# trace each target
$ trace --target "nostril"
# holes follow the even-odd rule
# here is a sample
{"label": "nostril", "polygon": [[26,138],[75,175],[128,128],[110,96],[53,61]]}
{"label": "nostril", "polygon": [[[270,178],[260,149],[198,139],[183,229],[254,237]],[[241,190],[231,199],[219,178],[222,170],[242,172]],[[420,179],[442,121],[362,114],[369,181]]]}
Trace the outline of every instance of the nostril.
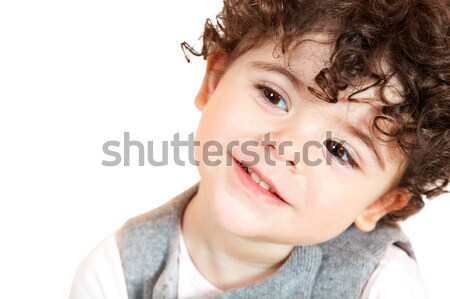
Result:
{"label": "nostril", "polygon": [[276,154],[277,152],[276,148],[274,144],[268,144],[269,149],[272,151],[273,150]]}

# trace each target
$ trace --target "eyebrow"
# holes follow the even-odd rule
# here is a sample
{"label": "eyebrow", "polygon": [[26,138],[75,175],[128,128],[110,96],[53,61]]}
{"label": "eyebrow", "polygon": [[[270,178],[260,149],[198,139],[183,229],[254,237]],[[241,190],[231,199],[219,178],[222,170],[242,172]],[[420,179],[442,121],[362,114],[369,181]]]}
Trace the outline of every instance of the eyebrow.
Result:
{"label": "eyebrow", "polygon": [[278,74],[283,76],[288,79],[293,86],[298,87],[304,85],[294,74],[285,67],[282,66],[278,64],[273,63],[259,62],[252,62],[250,65],[251,68],[256,70],[269,72]]}
{"label": "eyebrow", "polygon": [[349,124],[347,124],[346,127],[347,131],[354,136],[362,141],[372,153],[376,160],[378,165],[381,169],[385,170],[385,162],[380,153],[379,148],[367,134],[360,130],[360,129]]}

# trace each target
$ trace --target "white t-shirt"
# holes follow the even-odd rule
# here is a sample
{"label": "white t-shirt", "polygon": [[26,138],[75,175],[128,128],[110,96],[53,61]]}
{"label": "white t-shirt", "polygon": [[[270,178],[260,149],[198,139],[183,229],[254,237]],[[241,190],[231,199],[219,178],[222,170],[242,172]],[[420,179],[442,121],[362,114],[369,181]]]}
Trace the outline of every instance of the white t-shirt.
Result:
{"label": "white t-shirt", "polygon": [[[73,281],[69,299],[128,299],[125,280],[118,248],[114,233],[98,245],[85,259],[78,268]],[[394,245],[389,245],[380,262],[371,275],[359,299],[423,299],[428,297],[425,287],[420,275],[416,262],[402,250]],[[180,253],[179,258],[178,299],[199,299],[214,298],[223,291],[213,285],[199,273],[189,256],[182,235],[179,242]]]}

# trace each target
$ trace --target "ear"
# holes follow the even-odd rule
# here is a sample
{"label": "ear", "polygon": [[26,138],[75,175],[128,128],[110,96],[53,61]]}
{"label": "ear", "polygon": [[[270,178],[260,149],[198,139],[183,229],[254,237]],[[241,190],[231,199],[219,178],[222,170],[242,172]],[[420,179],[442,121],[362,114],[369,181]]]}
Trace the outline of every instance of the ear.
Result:
{"label": "ear", "polygon": [[398,188],[389,192],[378,199],[371,204],[355,219],[354,223],[357,228],[363,232],[367,232],[372,231],[375,227],[377,223],[383,216],[392,211],[398,210],[402,208],[410,201],[411,195],[407,189],[403,188]]}
{"label": "ear", "polygon": [[226,55],[221,51],[217,51],[207,56],[207,65],[205,74],[203,79],[202,84],[195,99],[195,105],[198,110],[202,111],[204,107],[207,103],[211,95],[217,86],[222,76],[225,71],[226,65]]}

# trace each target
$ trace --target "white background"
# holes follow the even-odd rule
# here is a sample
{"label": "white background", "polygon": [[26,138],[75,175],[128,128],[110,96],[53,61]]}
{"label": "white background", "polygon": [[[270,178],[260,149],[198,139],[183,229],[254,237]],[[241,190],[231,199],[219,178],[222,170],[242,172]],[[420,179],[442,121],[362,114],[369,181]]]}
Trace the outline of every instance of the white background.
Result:
{"label": "white background", "polygon": [[[0,243],[0,298],[67,298],[74,272],[78,264],[95,245],[122,224],[126,219],[155,207],[189,187],[198,180],[196,168],[170,165],[166,167],[130,166],[105,167],[100,164],[103,159],[102,144],[109,140],[123,141],[123,132],[129,131],[133,140],[154,141],[157,146],[163,140],[171,140],[174,133],[179,132],[182,139],[195,130],[200,114],[193,105],[193,99],[200,83],[205,65],[203,59],[192,57],[194,62],[186,63],[179,46],[182,40],[194,44],[201,33],[205,17],[213,17],[222,4],[220,0],[162,1],[113,1],[86,0],[69,1],[15,1],[0,2]],[[407,221],[404,226],[414,245],[422,274],[434,299],[449,297],[447,272],[450,267],[447,229],[450,225],[450,196],[443,196],[430,203],[421,214]]]}

